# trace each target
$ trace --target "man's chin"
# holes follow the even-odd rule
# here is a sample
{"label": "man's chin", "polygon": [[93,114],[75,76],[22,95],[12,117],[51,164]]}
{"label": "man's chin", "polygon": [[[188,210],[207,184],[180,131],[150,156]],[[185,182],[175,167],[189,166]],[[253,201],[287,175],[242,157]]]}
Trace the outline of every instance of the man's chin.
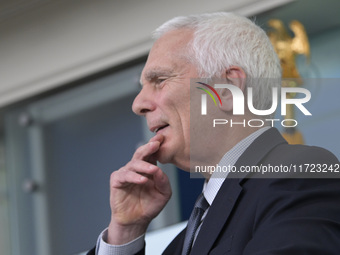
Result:
{"label": "man's chin", "polygon": [[164,154],[166,153],[159,152],[158,151],[156,155],[155,155],[158,162],[162,164],[172,163],[168,160],[170,159]]}
{"label": "man's chin", "polygon": [[162,164],[172,164],[179,168],[180,169],[189,172],[190,170],[190,160],[188,159],[174,157],[174,153],[169,153],[169,151],[167,151],[167,153],[161,151],[157,153],[157,161]]}
{"label": "man's chin", "polygon": [[170,155],[169,150],[165,148],[162,146],[161,146],[157,153],[156,152],[155,157],[159,163],[160,162],[162,164],[172,163],[172,157]]}

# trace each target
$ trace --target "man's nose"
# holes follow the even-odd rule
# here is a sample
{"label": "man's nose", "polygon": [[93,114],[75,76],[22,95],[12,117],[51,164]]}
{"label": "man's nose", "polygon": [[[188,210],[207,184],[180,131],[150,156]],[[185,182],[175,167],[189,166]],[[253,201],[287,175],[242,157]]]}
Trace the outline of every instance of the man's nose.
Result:
{"label": "man's nose", "polygon": [[152,99],[153,96],[152,95],[146,88],[143,88],[136,97],[132,105],[132,109],[135,114],[143,116],[148,112],[153,111],[155,108],[155,104],[153,100]]}

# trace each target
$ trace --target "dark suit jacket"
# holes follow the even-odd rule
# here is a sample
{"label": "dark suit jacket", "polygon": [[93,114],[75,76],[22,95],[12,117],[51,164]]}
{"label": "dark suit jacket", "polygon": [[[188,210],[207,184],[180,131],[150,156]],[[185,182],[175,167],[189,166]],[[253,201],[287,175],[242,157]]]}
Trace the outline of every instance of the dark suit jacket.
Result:
{"label": "dark suit jacket", "polygon": [[[313,255],[340,254],[340,181],[336,178],[318,179],[294,178],[306,176],[289,173],[283,178],[258,178],[261,174],[242,174],[238,176],[231,174],[224,182],[208,212],[190,254],[197,255],[203,254],[227,255],[300,255],[304,254]],[[272,165],[298,166],[306,164],[326,164],[335,168],[339,162],[333,154],[321,148],[298,145],[288,145],[276,129],[271,128],[255,140],[240,157],[235,166]],[[185,232],[185,228],[170,244],[162,254],[168,255],[181,254]],[[340,173],[335,173],[335,176],[340,177]],[[319,178],[326,175],[315,175]],[[138,254],[144,254],[143,250]]]}

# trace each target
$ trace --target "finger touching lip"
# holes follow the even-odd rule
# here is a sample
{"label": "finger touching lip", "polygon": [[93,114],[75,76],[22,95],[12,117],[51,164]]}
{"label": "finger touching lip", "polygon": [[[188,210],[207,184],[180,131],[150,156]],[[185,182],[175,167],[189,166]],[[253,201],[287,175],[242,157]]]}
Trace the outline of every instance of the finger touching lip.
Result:
{"label": "finger touching lip", "polygon": [[164,141],[164,136],[161,134],[157,134],[149,140],[149,142],[158,141],[161,143]]}

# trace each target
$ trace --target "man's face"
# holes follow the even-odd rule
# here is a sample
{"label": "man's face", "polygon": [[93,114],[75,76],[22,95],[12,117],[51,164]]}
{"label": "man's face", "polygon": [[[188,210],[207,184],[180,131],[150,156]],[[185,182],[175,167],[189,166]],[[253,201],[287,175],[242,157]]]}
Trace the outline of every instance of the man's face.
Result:
{"label": "man's face", "polygon": [[162,163],[172,163],[185,170],[189,170],[190,162],[190,78],[197,77],[196,67],[185,58],[186,48],[192,37],[192,31],[182,29],[169,32],[156,41],[150,52],[149,56],[141,76],[142,90],[135,99],[132,107],[134,112],[145,117],[150,131],[163,135],[164,139],[156,156],[158,161]]}

